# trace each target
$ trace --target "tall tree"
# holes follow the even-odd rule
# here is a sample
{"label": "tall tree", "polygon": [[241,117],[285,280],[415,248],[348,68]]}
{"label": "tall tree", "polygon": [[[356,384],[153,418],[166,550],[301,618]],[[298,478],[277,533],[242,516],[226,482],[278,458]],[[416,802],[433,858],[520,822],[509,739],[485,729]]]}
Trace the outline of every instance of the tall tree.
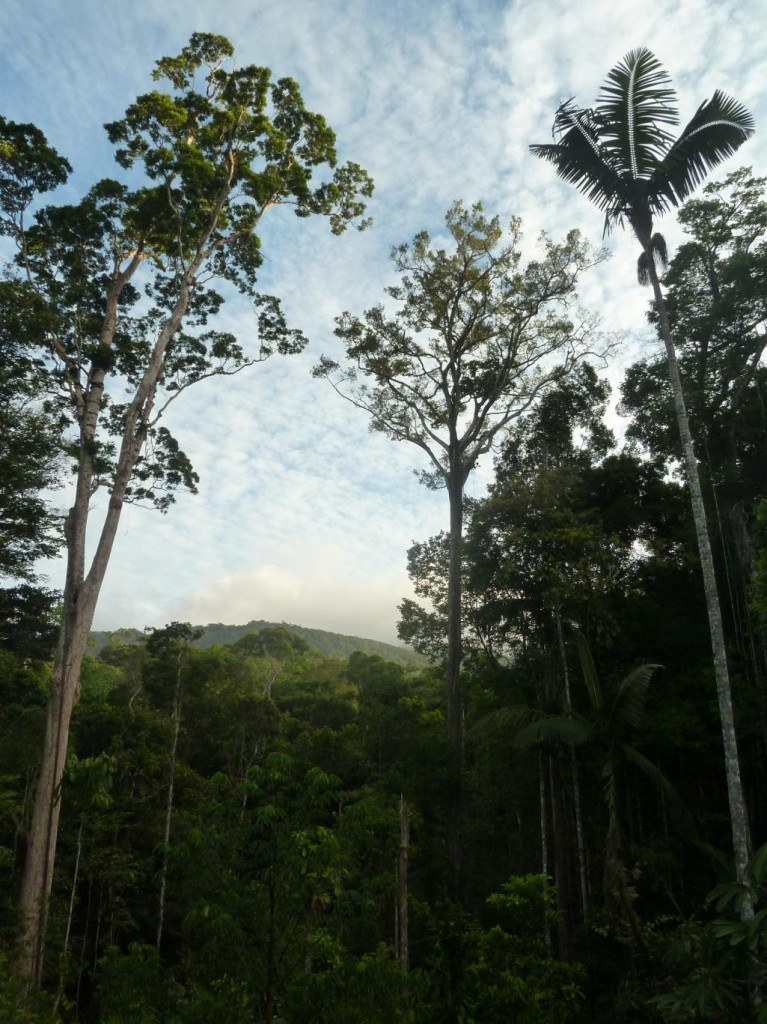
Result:
{"label": "tall tree", "polygon": [[62,439],[57,417],[46,405],[46,394],[34,360],[11,325],[4,333],[0,369],[0,581],[4,584],[0,590],[0,646],[23,657],[49,658],[53,649],[52,608],[59,595],[39,586],[35,564],[38,559],[54,557],[62,547],[61,518],[47,494],[59,485],[63,467]]}
{"label": "tall tree", "polygon": [[[668,367],[698,543],[710,627],[716,683],[725,754],[725,764],[737,880],[746,887],[748,881],[749,827],[741,780],[729,674],[718,591],[700,480],[673,339],[657,269],[667,261],[667,246],[662,234],[653,231],[653,220],[688,197],[708,171],[736,151],[755,129],[752,117],[741,104],[719,91],[701,105],[676,140],[666,128],[679,124],[675,94],[668,75],[649,49],[633,50],[609,72],[594,108],[578,108],[571,99],[559,106],[554,121],[555,143],[530,146],[533,153],[554,164],[558,174],[584,192],[605,214],[605,232],[627,220],[641,246],[637,269],[640,283],[652,286]],[[753,904],[746,898],[743,915],[753,916]]]}
{"label": "tall tree", "polygon": [[451,886],[458,893],[460,870],[460,773],[462,742],[462,707],[459,678],[462,654],[461,625],[461,556],[465,485],[478,460],[489,451],[498,434],[565,376],[593,343],[593,321],[587,317],[572,317],[570,307],[578,275],[602,257],[593,254],[574,231],[559,245],[544,238],[542,257],[523,268],[520,254],[521,224],[513,220],[506,240],[497,218],[488,219],[479,203],[468,210],[456,202],[445,216],[453,251],[432,248],[429,234],[421,231],[412,243],[393,248],[392,259],[402,281],[386,292],[400,307],[392,316],[381,306],[371,308],[361,318],[345,313],[337,320],[336,336],[343,342],[351,366],[344,370],[325,356],[314,373],[329,380],[340,394],[372,416],[371,426],[393,439],[410,441],[425,453],[432,466],[419,475],[427,486],[447,489],[449,504],[449,560],[447,606],[446,698],[449,757],[452,769],[448,840]]}
{"label": "tall tree", "polygon": [[20,345],[14,345],[14,337],[5,338],[0,369],[0,579],[33,581],[35,576],[34,565],[35,559],[55,556],[61,545],[59,518],[44,494],[59,483],[62,458],[61,439],[55,417],[46,411],[34,364]]}
{"label": "tall tree", "polygon": [[[767,315],[767,181],[742,168],[704,188],[702,197],[685,203],[678,217],[688,236],[674,256],[664,279],[669,320],[679,340],[679,363],[691,424],[706,469],[703,482],[709,512],[717,521],[720,543],[713,548],[719,571],[724,570],[728,584],[730,615],[743,665],[759,676],[764,668],[756,654],[755,631],[748,608],[748,593],[754,558],[754,504],[762,496],[767,452],[767,419],[762,398],[767,372],[764,362]],[[661,361],[650,357],[629,368],[622,389],[624,406],[633,415],[628,433],[668,460],[681,457],[672,401]],[[652,309],[650,318],[657,323],[657,313]]]}
{"label": "tall tree", "polygon": [[[170,403],[197,380],[234,372],[271,354],[300,351],[306,339],[285,324],[278,300],[256,292],[256,275],[262,260],[257,226],[268,208],[289,204],[298,216],[326,215],[335,234],[361,215],[373,184],[358,164],[337,165],[334,133],[321,116],[307,111],[293,79],[271,80],[269,69],[253,66],[225,70],[234,50],[226,38],[197,32],[179,55],[158,60],[153,76],[168,86],[139,97],[122,119],[106,126],[119,164],[144,182],[133,188],[112,179],[98,181],[78,205],[45,207],[27,214],[37,195],[63,182],[70,167],[32,126],[0,122],[0,196],[3,231],[17,242],[16,274],[1,286],[3,338],[14,331],[36,353],[73,431],[71,452],[76,464],[74,501],[65,523],[67,562],[61,626],[52,676],[43,760],[30,830],[22,894],[22,969],[37,976],[41,971],[47,898],[51,886],[60,806],[59,794],[72,710],[78,698],[80,664],[125,501],[140,499],[167,509],[175,486],[194,488],[196,477],[188,459],[160,420]],[[205,327],[225,299],[214,283],[252,298],[257,311],[259,347],[248,359],[233,335]],[[103,485],[110,495],[89,565],[85,557],[93,494]],[[315,168],[331,168],[330,179],[312,183]]]}

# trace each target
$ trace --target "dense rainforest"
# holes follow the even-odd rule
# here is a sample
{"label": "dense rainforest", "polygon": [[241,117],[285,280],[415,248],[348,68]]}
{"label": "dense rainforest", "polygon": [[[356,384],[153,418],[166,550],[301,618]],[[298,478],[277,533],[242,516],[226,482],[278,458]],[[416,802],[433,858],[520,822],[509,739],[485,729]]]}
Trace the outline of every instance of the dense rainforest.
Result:
{"label": "dense rainforest", "polygon": [[[304,108],[294,82],[270,83],[263,69],[220,70],[232,47],[219,37],[196,35],[180,56],[157,64],[172,91],[145,95],[109,130],[125,167],[142,162],[149,183],[137,189],[101,181],[77,207],[34,207],[39,195],[65,180],[68,167],[32,126],[1,121],[3,231],[18,247],[1,286],[0,471],[0,889],[0,1022],[120,1024],[387,1022],[553,1024],[764,1020],[767,970],[767,530],[766,494],[767,180],[737,169],[680,206],[684,240],[664,267],[665,242],[637,214],[648,195],[612,198],[611,216],[625,214],[641,242],[640,277],[663,275],[647,314],[665,345],[673,334],[718,596],[745,821],[734,827],[733,778],[697,509],[690,510],[690,455],[660,346],[627,369],[617,397],[593,351],[593,321],[567,315],[577,280],[600,261],[574,232],[524,266],[516,242],[478,207],[452,206],[446,221],[454,251],[434,250],[425,232],[394,252],[403,283],[387,291],[401,312],[340,316],[337,332],[359,368],[357,380],[326,359],[317,369],[372,415],[374,427],[429,453],[432,484],[448,490],[451,529],[412,545],[407,562],[417,598],[400,605],[399,634],[422,658],[402,663],[365,650],[322,654],[302,630],[254,622],[246,632],[178,623],[86,641],[120,504],[135,497],[167,508],[169,489],[196,484],[191,463],[159,421],[165,401],[205,377],[234,372],[247,362],[234,337],[202,329],[224,300],[209,284],[219,278],[253,298],[260,216],[281,201],[329,218],[336,233],[362,214],[371,183],[359,166],[336,167],[331,129]],[[271,297],[260,295],[262,358],[303,347]],[[104,485],[112,497],[93,566],[85,566],[84,536],[92,493]],[[64,594],[42,587],[34,563],[64,547],[69,561]],[[561,145],[604,129],[605,121],[564,105]],[[76,462],[76,500],[63,526],[50,490]],[[493,482],[483,497],[463,492],[476,460],[493,452]],[[650,82],[637,103],[665,84],[646,50],[626,58]],[[618,398],[627,431],[620,440],[607,425],[608,403]],[[141,246],[154,275],[141,298],[136,255]],[[598,187],[625,186],[611,157]],[[741,138],[717,143],[706,168],[736,149]],[[673,206],[689,193],[671,161]],[[125,402],[103,397],[110,379],[129,391]],[[311,188],[311,168],[330,167],[332,180]],[[202,67],[209,73],[204,94],[192,82]],[[700,110],[689,137],[705,136]]]}

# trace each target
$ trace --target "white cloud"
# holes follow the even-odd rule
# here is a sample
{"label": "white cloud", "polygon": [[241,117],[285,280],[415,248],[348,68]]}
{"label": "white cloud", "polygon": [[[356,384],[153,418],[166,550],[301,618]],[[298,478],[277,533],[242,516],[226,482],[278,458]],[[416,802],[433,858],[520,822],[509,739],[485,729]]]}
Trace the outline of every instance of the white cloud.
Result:
{"label": "white cloud", "polygon": [[[368,432],[365,417],[310,377],[309,370],[322,351],[338,354],[332,319],[346,308],[357,313],[380,301],[392,277],[388,249],[424,228],[438,234],[447,205],[457,198],[484,200],[490,211],[523,216],[528,246],[543,227],[556,237],[575,225],[600,244],[600,214],[528,153],[528,143],[547,139],[556,102],[575,93],[586,104],[595,97],[607,69],[631,47],[647,44],[658,53],[677,85],[684,119],[718,86],[750,104],[761,124],[765,119],[764,9],[761,0],[718,4],[705,0],[587,0],[576,6],[569,0],[459,0],[438,4],[368,0],[229,0],[143,0],[105,10],[101,1],[7,0],[0,11],[4,59],[0,72],[4,116],[38,123],[77,167],[70,196],[99,176],[116,173],[101,124],[118,116],[135,94],[151,87],[149,71],[160,54],[177,52],[194,29],[222,32],[234,40],[240,62],[262,63],[299,81],[308,105],[324,114],[338,133],[340,156],[366,165],[376,180],[372,230],[333,238],[324,223],[298,220],[285,210],[264,222],[264,288],[281,296],[290,321],[308,334],[311,346],[305,355],[268,363],[228,380],[209,382],[183,396],[167,418],[201,476],[199,496],[182,496],[167,517],[127,508],[97,615],[98,626],[161,624],[172,618],[243,620],[261,616],[393,639],[397,601],[409,591],[404,567],[406,546],[445,526],[446,497],[420,489],[410,470],[423,464],[417,451]],[[602,309],[606,329],[626,331],[626,345],[611,377],[646,344],[646,295],[635,286],[636,246],[619,234],[609,241],[615,257],[583,284],[584,304]],[[253,343],[253,318],[247,304],[237,300],[226,307],[225,326]],[[759,134],[735,162],[765,168],[765,143]],[[663,227],[673,244],[679,237],[670,217]],[[487,470],[471,486],[481,492]]]}

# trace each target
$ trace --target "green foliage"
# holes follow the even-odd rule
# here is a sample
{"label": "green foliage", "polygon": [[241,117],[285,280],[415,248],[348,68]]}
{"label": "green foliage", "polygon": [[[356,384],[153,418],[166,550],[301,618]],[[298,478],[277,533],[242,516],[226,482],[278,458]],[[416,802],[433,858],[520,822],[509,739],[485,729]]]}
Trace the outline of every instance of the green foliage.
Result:
{"label": "green foliage", "polygon": [[57,606],[60,597],[58,593],[26,583],[0,589],[0,647],[22,659],[41,661],[49,659],[53,652],[58,625]]}
{"label": "green foliage", "polygon": [[749,894],[755,906],[754,918],[743,921],[740,912],[745,897],[744,886],[734,881],[720,884],[709,893],[706,902],[718,916],[704,923],[696,920],[689,921],[683,937],[671,945],[666,956],[669,975],[666,984],[675,986],[653,1000],[666,1021],[717,1021],[726,1022],[767,1021],[767,1007],[763,998],[767,975],[767,845],[763,845],[749,861]]}
{"label": "green foliage", "polygon": [[10,957],[4,950],[0,950],[0,1023],[5,1024],[62,1024],[62,1017],[53,1010],[52,1000],[49,993],[30,990],[27,980],[17,974],[13,967]]}
{"label": "green foliage", "polygon": [[556,919],[553,890],[548,877],[540,875],[511,877],[499,891],[490,895],[486,901],[502,921],[479,935],[474,960],[469,968],[468,997],[472,1020],[489,1024],[504,1022],[511,1019],[529,1024],[565,1024],[576,1019],[583,996],[584,970],[578,963],[562,963],[552,955],[544,940],[547,929]]}
{"label": "green foliage", "polygon": [[[291,632],[283,626],[277,627],[266,627],[257,631],[243,634],[234,644],[235,649],[244,656],[255,657],[272,657],[279,661],[283,661],[297,654],[309,652],[309,644],[301,637]],[[205,631],[201,630],[200,635]]]}
{"label": "green foliage", "polygon": [[[264,620],[253,620],[243,625],[226,625],[222,623],[210,623],[203,627],[203,635],[195,642],[196,646],[205,647],[215,644],[231,645],[249,633],[284,630],[298,640],[299,645],[303,641],[311,649],[332,657],[347,658],[356,651],[381,657],[408,666],[423,667],[424,660],[406,648],[353,636],[347,636],[317,629],[290,624],[268,622]],[[91,634],[97,652],[101,651],[109,636],[114,635],[96,631]],[[131,639],[138,640],[141,635],[139,631],[121,631],[116,631],[126,642]]]}
{"label": "green foliage", "polygon": [[[26,327],[18,321],[24,317],[17,309],[3,334],[3,356],[0,366],[0,576],[30,582],[34,580],[33,566],[36,559],[56,556],[62,542],[60,516],[46,493],[57,487],[62,467],[62,453],[59,423],[49,407],[49,399],[35,354],[25,344]],[[0,280],[0,305],[15,306],[37,301],[26,283]],[[0,196],[6,171],[0,159]],[[3,131],[9,124],[0,118],[0,150]],[[12,591],[3,598],[7,602],[14,596]]]}
{"label": "green foliage", "polygon": [[[158,60],[154,77],[168,88],[138,97],[122,119],[105,126],[120,166],[133,171],[132,188],[112,178],[97,182],[77,204],[37,206],[37,196],[65,180],[70,168],[34,127],[0,119],[0,230],[16,243],[15,269],[0,287],[3,347],[13,356],[10,385],[2,374],[0,389],[12,388],[14,402],[3,402],[3,480],[16,479],[2,510],[19,541],[6,549],[20,572],[27,572],[30,552],[51,553],[48,506],[33,493],[16,509],[9,496],[39,491],[58,476],[59,468],[50,453],[69,448],[81,477],[112,485],[119,478],[120,499],[149,503],[165,512],[177,488],[195,489],[197,478],[189,460],[167,428],[158,423],[167,405],[189,386],[204,378],[229,374],[272,355],[300,352],[306,338],[287,326],[278,299],[258,292],[255,281],[262,258],[256,227],[268,208],[289,204],[299,216],[326,215],[336,235],[361,217],[373,187],[367,173],[354,163],[338,167],[334,134],[321,116],[306,110],[296,82],[285,78],[272,83],[269,69],[253,66],[225,70],[233,55],[232,45],[224,37],[196,32],[179,56]],[[233,285],[253,301],[258,331],[257,349],[247,356],[233,335],[207,326],[225,299],[216,286]],[[36,408],[22,405],[30,387],[47,399]],[[332,172],[326,181],[311,180],[322,167]],[[26,436],[25,462],[13,454]],[[77,427],[75,439],[60,436],[67,426]],[[127,448],[115,439],[130,438]]]}
{"label": "green foliage", "polygon": [[157,951],[149,945],[134,942],[124,954],[114,948],[108,950],[101,963],[98,999],[104,1024],[154,1024],[163,1019],[171,1007],[174,991],[172,976],[161,964]]}
{"label": "green foliage", "polygon": [[[544,237],[542,258],[521,266],[521,222],[512,220],[505,240],[498,218],[487,218],[480,203],[468,208],[456,202],[445,215],[453,250],[432,249],[429,234],[421,231],[411,243],[393,248],[392,259],[401,283],[386,290],[400,307],[392,317],[379,305],[357,317],[347,312],[337,319],[336,334],[344,343],[350,366],[342,371],[337,363],[324,357],[313,373],[330,381],[338,392],[371,415],[371,425],[393,439],[413,442],[428,456],[429,469],[419,474],[428,486],[462,488],[478,459],[489,451],[495,437],[529,405],[559,381],[593,339],[593,323],[574,324],[562,305],[572,295],[578,275],[602,257],[593,255],[575,231],[558,245]],[[547,358],[556,353],[559,359],[550,366]]]}
{"label": "green foliage", "polygon": [[759,546],[759,550],[755,561],[753,574],[751,582],[750,596],[753,609],[763,623],[767,623],[767,501],[761,500],[755,506],[755,538]]}
{"label": "green foliage", "polygon": [[[725,508],[758,492],[756,462],[761,463],[764,426],[758,395],[761,386],[763,342],[761,332],[763,282],[767,272],[765,238],[767,227],[763,178],[755,178],[748,168],[733,172],[723,181],[710,183],[703,190],[703,198],[692,200],[684,206],[679,216],[688,237],[678,249],[664,278],[669,321],[679,340],[679,364],[694,433],[705,431],[708,472],[718,487],[718,501]],[[624,408],[633,415],[628,434],[667,459],[677,455],[678,445],[664,362],[648,358],[630,367],[622,388]],[[658,323],[657,310],[650,310],[651,322]]]}

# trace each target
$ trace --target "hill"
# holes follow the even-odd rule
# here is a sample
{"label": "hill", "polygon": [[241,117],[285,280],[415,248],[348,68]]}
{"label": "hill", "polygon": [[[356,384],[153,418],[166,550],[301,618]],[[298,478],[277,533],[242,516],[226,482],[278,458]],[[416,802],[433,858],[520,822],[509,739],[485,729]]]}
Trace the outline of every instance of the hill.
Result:
{"label": "hill", "polygon": [[[242,625],[229,625],[221,623],[210,623],[204,626],[202,636],[195,642],[195,646],[206,647],[216,644],[230,645],[247,633],[280,626],[306,641],[310,647],[332,657],[347,658],[356,650],[369,655],[376,655],[407,667],[424,667],[426,660],[408,648],[370,639],[346,635],[284,622],[278,623],[261,620],[253,620]],[[136,629],[121,629],[113,631],[92,631],[90,635],[95,653],[99,653],[110,635],[117,632],[127,641],[140,639],[143,634]]]}

